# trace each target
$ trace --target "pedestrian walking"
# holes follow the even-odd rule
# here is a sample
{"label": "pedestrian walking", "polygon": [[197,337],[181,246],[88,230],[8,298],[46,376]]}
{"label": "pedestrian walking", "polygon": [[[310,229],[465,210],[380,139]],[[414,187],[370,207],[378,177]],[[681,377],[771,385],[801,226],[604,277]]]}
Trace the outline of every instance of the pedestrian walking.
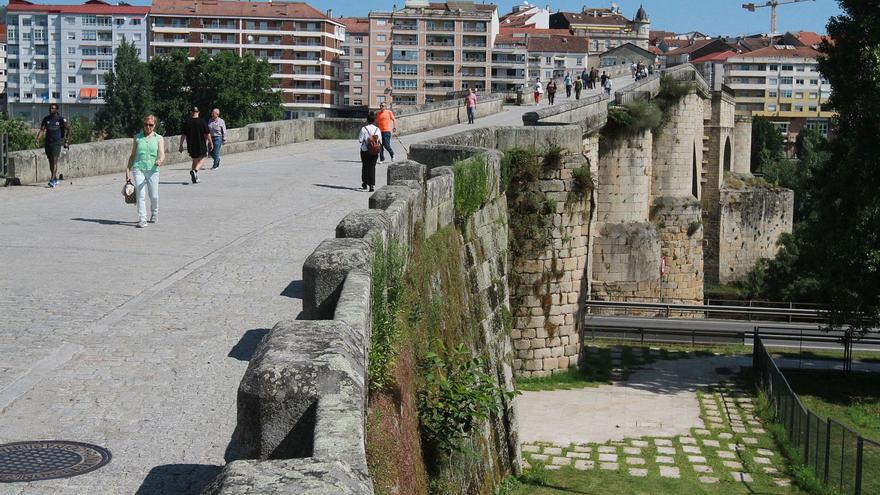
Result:
{"label": "pedestrian walking", "polygon": [[591,82],[590,89],[596,89],[596,85],[599,79],[599,74],[598,70],[594,67],[593,67],[590,72],[590,80]]}
{"label": "pedestrian walking", "polygon": [[612,79],[610,78],[606,78],[604,85],[604,87],[606,94],[610,96],[612,94],[613,84]]}
{"label": "pedestrian walking", "polygon": [[538,105],[540,104],[541,96],[544,92],[543,86],[540,80],[540,78],[536,78],[536,81],[533,87],[535,104]]}
{"label": "pedestrian walking", "polygon": [[564,84],[566,88],[566,98],[570,98],[572,93],[573,86],[573,82],[570,74],[566,73],[564,80]]}
{"label": "pedestrian walking", "polygon": [[360,145],[360,154],[362,166],[362,189],[369,189],[370,192],[374,191],[375,181],[375,167],[383,146],[383,134],[380,129],[375,123],[376,119],[376,113],[370,112],[367,118],[367,124],[360,130],[358,141]]}
{"label": "pedestrian walking", "polygon": [[379,154],[379,162],[385,162],[385,150],[389,153],[390,160],[394,162],[394,151],[391,145],[392,137],[392,133],[397,133],[396,124],[396,120],[392,111],[386,107],[386,103],[382,102],[378,111],[375,115],[375,125],[380,129],[382,140],[382,148]]}
{"label": "pedestrian walking", "polygon": [[581,74],[581,78],[583,87],[589,88],[589,74],[586,69],[584,69]]}
{"label": "pedestrian walking", "polygon": [[557,86],[555,80],[551,79],[548,83],[546,88],[547,92],[548,100],[551,106],[553,105],[555,100],[555,95],[557,90]]}
{"label": "pedestrian walking", "polygon": [[468,119],[468,124],[474,124],[475,120],[475,114],[477,102],[477,98],[475,89],[471,88],[469,93],[466,98],[466,107]]}
{"label": "pedestrian walking", "polygon": [[184,124],[179,141],[179,152],[183,152],[185,142],[188,153],[192,160],[190,175],[193,184],[199,183],[198,171],[201,169],[203,162],[209,151],[213,151],[213,144],[208,126],[205,121],[199,117],[200,114],[198,106],[191,107],[191,118]]}
{"label": "pedestrian walking", "polygon": [[143,228],[147,226],[145,193],[149,194],[151,210],[150,223],[158,223],[158,200],[159,168],[165,160],[165,151],[163,137],[155,132],[156,118],[152,114],[143,118],[143,130],[135,135],[133,139],[132,148],[125,174],[126,183],[133,179],[135,189],[138,213],[137,228]]}
{"label": "pedestrian walking", "polygon": [[604,89],[606,86],[606,82],[608,79],[608,77],[605,72],[602,72],[602,74],[600,78],[600,84],[602,89]]}
{"label": "pedestrian walking", "polygon": [[62,147],[69,148],[71,137],[71,130],[69,122],[59,114],[57,104],[53,103],[49,105],[49,114],[42,119],[41,126],[35,140],[38,147],[41,139],[45,133],[44,151],[48,159],[51,177],[48,183],[48,187],[53,188],[59,185],[58,176],[58,163]]}
{"label": "pedestrian walking", "polygon": [[581,94],[583,87],[583,82],[580,76],[578,76],[575,82],[574,86],[575,96],[576,100],[580,100]]}
{"label": "pedestrian walking", "polygon": [[213,146],[211,153],[213,160],[212,170],[216,170],[220,166],[221,152],[222,145],[227,142],[226,131],[227,131],[225,121],[221,118],[219,109],[216,108],[212,110],[211,118],[208,123],[208,128],[210,133]]}

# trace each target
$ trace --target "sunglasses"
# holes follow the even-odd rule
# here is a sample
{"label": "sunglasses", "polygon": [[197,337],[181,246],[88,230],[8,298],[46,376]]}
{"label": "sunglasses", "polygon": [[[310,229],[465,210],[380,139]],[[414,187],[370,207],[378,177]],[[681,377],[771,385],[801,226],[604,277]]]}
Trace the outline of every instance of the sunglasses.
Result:
{"label": "sunglasses", "polygon": [[153,127],[156,125],[154,124],[146,124],[145,122],[144,126],[147,127]]}

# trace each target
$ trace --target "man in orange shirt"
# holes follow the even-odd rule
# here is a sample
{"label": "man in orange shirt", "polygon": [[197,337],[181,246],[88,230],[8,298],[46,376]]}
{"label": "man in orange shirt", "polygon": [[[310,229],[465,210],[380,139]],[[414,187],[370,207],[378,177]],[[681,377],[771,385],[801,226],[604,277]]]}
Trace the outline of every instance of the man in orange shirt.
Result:
{"label": "man in orange shirt", "polygon": [[378,113],[376,114],[375,123],[381,132],[382,142],[382,150],[380,150],[380,161],[383,162],[385,161],[384,151],[387,150],[390,156],[391,161],[394,162],[394,152],[391,146],[391,142],[392,132],[397,132],[396,125],[396,121],[393,112],[392,112],[386,108],[386,104],[382,102]]}

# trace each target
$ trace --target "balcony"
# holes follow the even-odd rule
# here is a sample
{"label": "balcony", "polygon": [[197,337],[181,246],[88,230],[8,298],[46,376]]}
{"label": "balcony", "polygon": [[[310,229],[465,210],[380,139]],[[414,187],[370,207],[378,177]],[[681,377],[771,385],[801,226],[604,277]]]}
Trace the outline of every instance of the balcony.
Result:
{"label": "balcony", "polygon": [[441,23],[433,22],[428,22],[426,26],[428,31],[455,31],[455,26],[454,22],[445,22]]}
{"label": "balcony", "polygon": [[450,77],[454,76],[455,71],[452,69],[426,69],[425,74],[426,77],[437,77],[441,76]]}
{"label": "balcony", "polygon": [[463,39],[463,46],[468,47],[481,47],[485,48],[487,46],[486,37],[464,36]]}
{"label": "balcony", "polygon": [[463,77],[478,77],[482,78],[486,77],[486,75],[485,71],[464,71],[464,69],[461,73],[462,78]]}
{"label": "balcony", "polygon": [[447,61],[449,62],[454,61],[454,52],[438,51],[428,51],[426,54],[426,60],[431,61]]}
{"label": "balcony", "polygon": [[418,61],[418,51],[414,50],[392,50],[392,61]]}
{"label": "balcony", "polygon": [[392,29],[399,30],[417,30],[418,25],[417,22],[395,22]]}
{"label": "balcony", "polygon": [[485,23],[479,23],[471,24],[465,23],[463,27],[463,32],[476,32],[483,33],[487,32],[487,27]]}
{"label": "balcony", "polygon": [[397,45],[405,45],[414,46],[418,45],[418,37],[415,35],[410,35],[406,36],[394,36],[392,40],[392,44]]}
{"label": "balcony", "polygon": [[425,43],[429,46],[454,46],[454,39],[450,38],[435,38],[429,37]]}
{"label": "balcony", "polygon": [[516,59],[510,58],[501,59],[497,59],[493,58],[492,63],[494,65],[525,65],[525,58]]}

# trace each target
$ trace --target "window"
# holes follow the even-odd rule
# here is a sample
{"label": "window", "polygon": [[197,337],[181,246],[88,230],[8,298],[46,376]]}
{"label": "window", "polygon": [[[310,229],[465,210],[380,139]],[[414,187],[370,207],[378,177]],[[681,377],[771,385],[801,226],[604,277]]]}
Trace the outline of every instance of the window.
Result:
{"label": "window", "polygon": [[67,51],[69,55],[75,55],[76,53],[76,47],[68,47]]}
{"label": "window", "polygon": [[17,40],[17,28],[14,26],[9,26],[8,29],[7,33],[8,41],[13,41]]}
{"label": "window", "polygon": [[771,98],[775,98],[778,96],[778,92],[776,91],[769,91],[768,93],[768,97]]}
{"label": "window", "polygon": [[22,35],[22,39],[25,41],[31,41],[32,37],[32,33],[30,32],[23,32]]}
{"label": "window", "polygon": [[387,23],[388,22],[384,19],[377,19],[376,21],[376,25],[379,26],[385,26]]}
{"label": "window", "polygon": [[384,50],[377,50],[376,52],[376,56],[379,57],[385,57],[386,55],[386,51]]}
{"label": "window", "polygon": [[22,84],[27,85],[33,84],[33,80],[31,76],[27,75],[23,75],[21,79],[22,83]]}
{"label": "window", "polygon": [[353,90],[353,94],[358,95],[364,94],[363,93],[363,88],[361,87],[354,87]]}
{"label": "window", "polygon": [[29,92],[28,92],[24,94],[24,98],[27,99],[32,99],[33,97],[33,93]]}
{"label": "window", "polygon": [[111,70],[113,65],[113,61],[111,60],[98,60],[97,63],[97,69],[100,70]]}
{"label": "window", "polygon": [[779,67],[779,65],[777,64],[773,64],[769,65],[769,70],[772,71],[778,71]]}
{"label": "window", "polygon": [[95,31],[83,31],[82,34],[82,39],[85,40],[89,41],[93,41],[97,40],[97,32]]}
{"label": "window", "polygon": [[26,70],[30,70],[31,66],[31,63],[29,62],[22,62],[22,69]]}
{"label": "window", "polygon": [[8,64],[8,69],[16,70],[19,68],[19,64],[18,61],[9,61]]}
{"label": "window", "polygon": [[75,24],[75,17],[70,16],[66,16],[64,19],[66,24],[71,25]]}
{"label": "window", "polygon": [[51,94],[52,98],[55,99],[59,99],[60,97],[60,92],[53,91]]}
{"label": "window", "polygon": [[782,65],[781,68],[782,71],[793,71],[793,65]]}
{"label": "window", "polygon": [[797,65],[796,67],[796,71],[799,72],[805,72],[805,66],[803,65]]}
{"label": "window", "polygon": [[352,68],[357,69],[362,69],[363,64],[362,63],[361,61],[356,61],[352,63]]}
{"label": "window", "polygon": [[797,112],[803,112],[803,106],[801,105],[795,105],[794,107],[794,111]]}
{"label": "window", "polygon": [[106,89],[104,88],[98,88],[97,93],[97,98],[101,99],[105,98],[106,94]]}
{"label": "window", "polygon": [[818,99],[819,96],[817,92],[811,92],[808,94],[808,98],[812,100]]}
{"label": "window", "polygon": [[777,110],[777,105],[775,104],[768,104],[767,107],[767,111],[770,112],[776,112]]}
{"label": "window", "polygon": [[803,79],[797,79],[795,83],[798,85],[803,85],[805,84],[805,80]]}
{"label": "window", "polygon": [[142,39],[142,35],[139,33],[134,33],[133,36],[133,40],[136,41],[141,41]]}
{"label": "window", "polygon": [[118,26],[123,26],[125,23],[125,18],[120,17],[115,19],[115,24]]}
{"label": "window", "polygon": [[376,80],[376,86],[380,87],[384,87],[387,86],[387,80],[383,79],[378,79],[380,80]]}
{"label": "window", "polygon": [[76,76],[68,76],[68,83],[72,84],[76,84],[77,80],[76,81]]}
{"label": "window", "polygon": [[784,77],[780,78],[780,84],[783,85],[792,85],[793,83],[793,78],[789,77]]}
{"label": "window", "polygon": [[76,68],[76,63],[74,62],[68,62],[67,64],[67,68],[71,70],[75,70]]}
{"label": "window", "polygon": [[355,106],[362,106],[362,100],[358,99],[354,99],[352,103]]}
{"label": "window", "polygon": [[76,99],[76,91],[68,91],[68,98]]}
{"label": "window", "polygon": [[552,57],[545,57],[545,63],[548,64],[552,64]]}
{"label": "window", "polygon": [[352,75],[352,81],[357,82],[362,82],[363,78],[364,77],[360,74],[356,74]]}
{"label": "window", "polygon": [[799,99],[803,99],[804,95],[804,93],[802,92],[797,92],[794,94],[794,98]]}
{"label": "window", "polygon": [[825,136],[827,136],[829,127],[827,119],[808,119],[805,125],[806,128],[810,129],[814,129],[818,131]]}
{"label": "window", "polygon": [[361,48],[355,48],[354,51],[354,55],[357,56],[363,56],[363,49]]}
{"label": "window", "polygon": [[386,68],[385,64],[378,64],[376,67],[376,71],[379,72],[385,72]]}
{"label": "window", "polygon": [[379,34],[378,36],[377,34],[377,41],[384,42],[387,40],[387,36],[383,34]]}
{"label": "window", "polygon": [[75,40],[76,38],[76,33],[74,32],[67,32],[66,37],[67,40]]}
{"label": "window", "polygon": [[772,79],[769,79],[769,83],[771,86],[775,86],[778,85],[778,79],[774,78],[770,78]]}
{"label": "window", "polygon": [[581,66],[583,65],[583,59],[582,57],[578,57],[576,60],[576,65]]}
{"label": "window", "polygon": [[93,56],[97,55],[97,49],[93,47],[89,48],[82,48],[82,55],[87,56]]}
{"label": "window", "polygon": [[92,26],[97,25],[97,17],[95,16],[84,16],[82,19],[82,23],[83,25]]}
{"label": "window", "polygon": [[812,113],[814,113],[818,111],[818,107],[815,105],[809,105],[808,107],[808,111]]}
{"label": "window", "polygon": [[792,98],[793,94],[792,90],[781,90],[780,92],[780,96],[783,98]]}

